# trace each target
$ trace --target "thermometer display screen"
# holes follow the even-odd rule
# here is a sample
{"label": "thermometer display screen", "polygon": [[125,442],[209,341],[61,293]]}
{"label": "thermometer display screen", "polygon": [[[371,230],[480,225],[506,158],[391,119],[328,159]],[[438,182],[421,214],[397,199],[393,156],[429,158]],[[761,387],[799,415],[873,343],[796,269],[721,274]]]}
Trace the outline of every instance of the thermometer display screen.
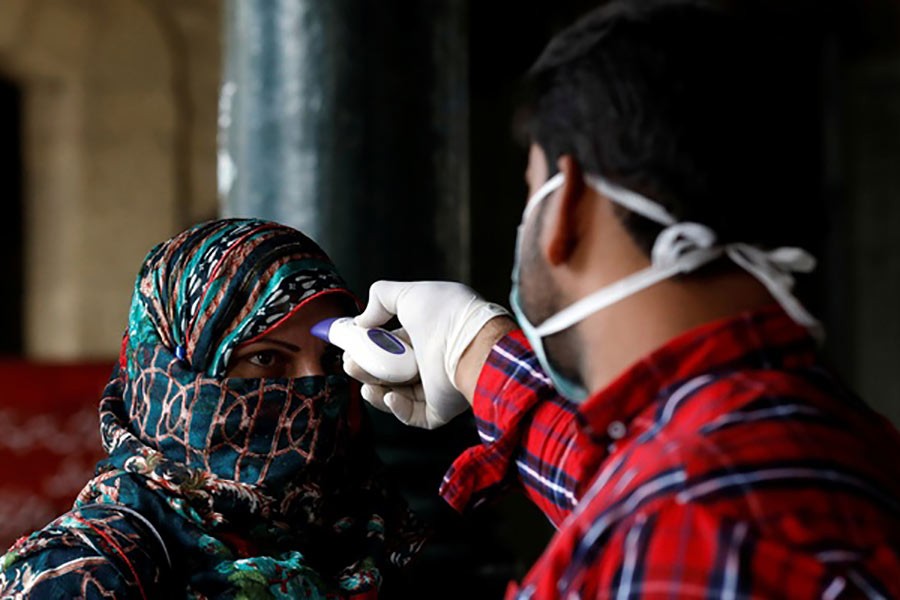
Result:
{"label": "thermometer display screen", "polygon": [[405,351],[403,344],[394,336],[388,332],[380,329],[372,329],[367,331],[368,337],[379,347],[392,354],[403,354]]}

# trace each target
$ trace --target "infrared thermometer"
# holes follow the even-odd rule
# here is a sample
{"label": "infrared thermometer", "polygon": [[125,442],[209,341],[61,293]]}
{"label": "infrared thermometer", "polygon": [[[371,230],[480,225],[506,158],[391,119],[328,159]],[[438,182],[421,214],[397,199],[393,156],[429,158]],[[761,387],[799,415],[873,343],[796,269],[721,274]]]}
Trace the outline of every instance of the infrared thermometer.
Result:
{"label": "infrared thermometer", "polygon": [[329,318],[316,324],[310,330],[313,335],[346,351],[361,368],[374,377],[388,383],[406,383],[417,377],[418,371],[413,350],[406,342],[382,328],[366,328],[356,325],[352,317]]}

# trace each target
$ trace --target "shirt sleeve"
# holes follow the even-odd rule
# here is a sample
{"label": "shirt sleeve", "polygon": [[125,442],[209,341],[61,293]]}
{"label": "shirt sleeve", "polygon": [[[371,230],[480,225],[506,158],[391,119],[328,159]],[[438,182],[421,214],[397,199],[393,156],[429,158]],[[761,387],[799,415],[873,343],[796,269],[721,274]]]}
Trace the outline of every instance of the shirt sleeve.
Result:
{"label": "shirt sleeve", "polygon": [[449,504],[460,511],[476,506],[512,484],[521,484],[526,493],[555,525],[559,525],[577,502],[586,447],[576,425],[576,406],[559,395],[541,369],[534,353],[521,331],[515,331],[502,339],[495,345],[480,374],[473,401],[476,424],[482,444],[466,450],[453,464],[445,476],[440,492]]}

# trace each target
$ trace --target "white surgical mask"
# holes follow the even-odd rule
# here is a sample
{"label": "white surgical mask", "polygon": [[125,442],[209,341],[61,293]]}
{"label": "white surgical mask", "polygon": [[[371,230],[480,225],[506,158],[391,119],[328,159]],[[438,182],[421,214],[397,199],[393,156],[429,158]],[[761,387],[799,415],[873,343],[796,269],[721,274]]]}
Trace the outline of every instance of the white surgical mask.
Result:
{"label": "white surgical mask", "polygon": [[705,225],[689,222],[679,222],[658,203],[595,175],[585,175],[585,183],[603,196],[629,210],[664,226],[654,243],[651,254],[651,265],[592,293],[570,305],[538,325],[531,324],[521,307],[520,274],[524,225],[536,206],[564,183],[564,175],[559,173],[547,181],[528,201],[517,234],[515,261],[512,277],[511,306],[540,363],[558,391],[564,396],[576,402],[582,402],[589,394],[584,386],[562,374],[549,363],[543,344],[544,338],[569,328],[593,314],[652,285],[681,273],[688,273],[724,255],[759,280],[780,304],[789,316],[819,339],[823,337],[822,326],[800,303],[792,293],[794,272],[809,272],[815,268],[815,259],[801,248],[783,247],[768,251],[749,244],[737,243],[717,245],[715,233]]}

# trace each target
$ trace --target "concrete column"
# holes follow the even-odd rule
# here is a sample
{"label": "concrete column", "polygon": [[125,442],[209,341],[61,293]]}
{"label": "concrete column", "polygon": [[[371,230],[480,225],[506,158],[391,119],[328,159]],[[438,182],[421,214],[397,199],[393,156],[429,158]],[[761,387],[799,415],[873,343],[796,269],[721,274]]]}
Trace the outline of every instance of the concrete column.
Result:
{"label": "concrete column", "polygon": [[[350,285],[365,299],[369,283],[377,279],[469,279],[468,201],[469,117],[467,1],[441,0],[426,3],[400,0],[228,0],[226,6],[226,65],[220,100],[219,189],[223,216],[259,216],[292,225],[316,239],[331,256]],[[456,597],[478,577],[481,592],[501,596],[509,564],[499,564],[495,533],[487,511],[464,524],[435,494],[443,473],[462,448],[477,442],[471,420],[461,419],[437,432],[422,432],[400,425],[394,418],[372,410],[380,454],[415,510],[439,532],[420,558],[408,584],[413,589],[428,589],[428,598]],[[434,585],[449,572],[457,574],[455,580]]]}
{"label": "concrete column", "polygon": [[467,277],[468,113],[467,56],[464,31],[465,3],[460,0],[444,0],[424,7],[395,1],[373,3],[356,0],[229,0],[226,6],[226,61],[220,102],[219,187],[223,215],[265,217],[297,227],[324,245],[350,283],[363,295],[369,282],[382,277]]}

